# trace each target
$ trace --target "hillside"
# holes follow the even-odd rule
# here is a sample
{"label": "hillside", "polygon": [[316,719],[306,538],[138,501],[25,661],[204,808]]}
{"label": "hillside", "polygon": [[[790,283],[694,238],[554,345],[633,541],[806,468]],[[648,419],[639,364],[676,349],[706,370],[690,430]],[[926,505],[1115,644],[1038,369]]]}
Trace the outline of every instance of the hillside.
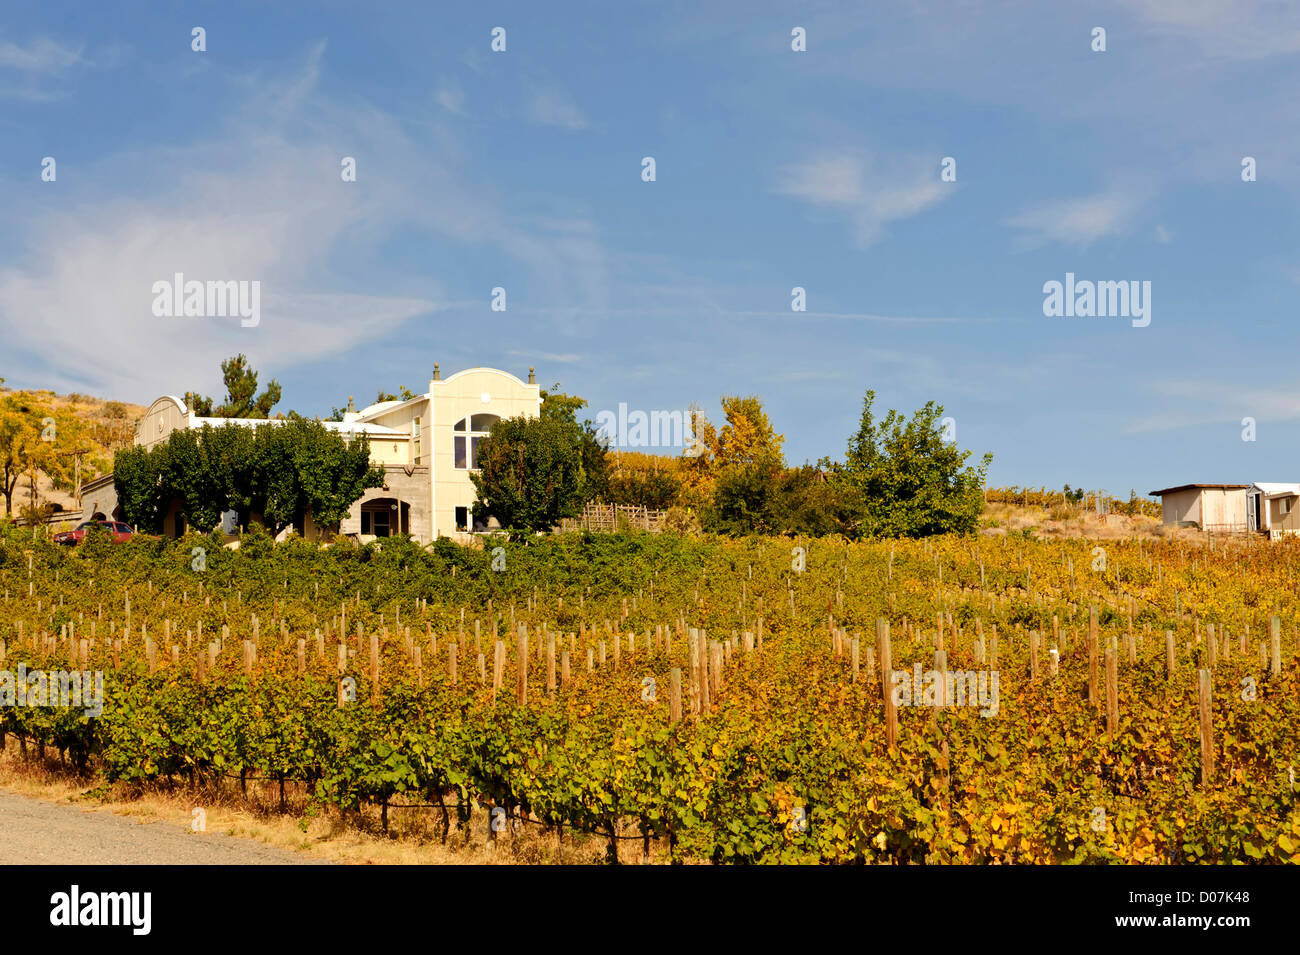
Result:
{"label": "hillside", "polygon": [[[115,452],[133,444],[136,423],[146,412],[146,406],[76,393],[60,394],[52,390],[15,389],[0,385],[0,402],[37,414],[54,418],[69,450],[86,451],[81,457],[81,480],[83,484],[103,474],[111,473]],[[56,511],[75,510],[75,468],[68,467],[68,478],[55,481],[43,474],[38,478],[37,495],[40,502],[54,504]],[[20,478],[15,493],[14,508],[30,500],[30,486],[25,478]]]}

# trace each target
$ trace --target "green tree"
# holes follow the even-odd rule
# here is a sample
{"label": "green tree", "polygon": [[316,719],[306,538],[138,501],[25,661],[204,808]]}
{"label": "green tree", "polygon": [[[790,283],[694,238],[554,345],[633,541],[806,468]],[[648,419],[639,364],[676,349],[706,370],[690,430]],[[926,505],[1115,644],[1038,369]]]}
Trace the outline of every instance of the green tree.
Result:
{"label": "green tree", "polygon": [[954,442],[945,441],[941,420],[944,408],[930,401],[908,420],[892,409],[880,423],[873,418],[874,391],[866,391],[859,429],[850,439],[842,479],[860,495],[860,530],[869,535],[918,537],[934,534],[975,532],[983,505],[982,487],[993,454],[985,454],[977,467],[965,465],[972,452],[960,450]]}
{"label": "green tree", "polygon": [[243,523],[262,522],[273,534],[294,523],[301,523],[309,511],[318,527],[336,526],[366,489],[383,485],[383,470],[370,466],[368,441],[362,436],[350,442],[317,421],[294,417],[281,424],[252,427],[234,425],[173,432],[167,442],[152,449],[130,448],[118,454],[114,479],[127,521],[158,532],[174,500],[188,524],[204,530],[215,526],[225,511],[237,510]]}
{"label": "green tree", "polygon": [[566,415],[549,414],[535,418],[517,417],[495,421],[488,437],[482,441],[475,457],[478,470],[469,474],[479,496],[472,509],[476,521],[494,517],[504,528],[548,532],[563,518],[576,516],[585,500],[587,483],[583,463],[584,429]]}
{"label": "green tree", "polygon": [[584,481],[582,496],[583,503],[596,499],[606,499],[609,488],[609,472],[607,448],[595,426],[589,419],[578,421],[578,412],[589,404],[584,398],[557,391],[560,386],[557,382],[551,389],[541,391],[540,415],[544,418],[553,419],[569,427],[577,428],[581,433],[581,452]]}
{"label": "green tree", "polygon": [[28,508],[37,509],[39,480],[44,475],[57,490],[72,490],[75,484],[76,464],[79,457],[83,458],[83,476],[94,476],[102,462],[98,457],[84,457],[96,449],[89,435],[86,423],[71,407],[51,408],[35,392],[13,392],[0,396],[0,489],[5,499],[5,515],[12,515],[12,501],[20,478],[25,478],[29,489]]}
{"label": "green tree", "polygon": [[712,476],[712,492],[704,518],[704,527],[721,533],[738,534],[771,531],[773,523],[773,498],[784,464],[782,449],[784,436],[776,433],[757,396],[722,396],[721,403],[727,423],[716,432],[707,424],[696,434],[702,453],[693,465],[698,467],[702,459]]}
{"label": "green tree", "polygon": [[777,473],[770,469],[749,465],[734,465],[723,470],[715,480],[711,504],[705,511],[703,526],[710,532],[737,535],[770,531],[770,507]]}
{"label": "green tree", "polygon": [[24,400],[19,396],[6,394],[0,397],[0,483],[0,490],[4,495],[6,516],[12,516],[12,501],[19,478],[28,470],[33,455],[40,453],[41,420],[45,413],[42,408]]}
{"label": "green tree", "polygon": [[240,354],[222,362],[221,366],[227,393],[225,403],[215,407],[212,399],[193,392],[186,392],[185,399],[191,411],[202,417],[243,418],[265,419],[270,417],[271,410],[281,399],[281,387],[275,379],[271,380],[261,394],[257,394],[258,374],[249,364],[245,355]]}
{"label": "green tree", "polygon": [[[418,396],[404,385],[399,387],[400,395],[391,394],[380,388],[377,394],[376,403],[381,403],[389,401],[407,401]],[[334,409],[338,413],[341,409]]]}
{"label": "green tree", "polygon": [[841,467],[823,458],[816,466],[808,464],[782,472],[773,487],[768,509],[768,522],[773,532],[819,536],[834,534],[851,535],[860,507],[855,489],[841,478]]}

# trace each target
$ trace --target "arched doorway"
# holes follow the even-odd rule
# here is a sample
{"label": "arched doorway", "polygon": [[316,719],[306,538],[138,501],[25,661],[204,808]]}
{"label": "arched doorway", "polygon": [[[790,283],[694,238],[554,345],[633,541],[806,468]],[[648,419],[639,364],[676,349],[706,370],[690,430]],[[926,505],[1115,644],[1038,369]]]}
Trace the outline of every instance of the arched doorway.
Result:
{"label": "arched doorway", "polygon": [[378,538],[410,533],[410,505],[395,498],[385,497],[364,501],[361,505],[361,522],[360,535]]}

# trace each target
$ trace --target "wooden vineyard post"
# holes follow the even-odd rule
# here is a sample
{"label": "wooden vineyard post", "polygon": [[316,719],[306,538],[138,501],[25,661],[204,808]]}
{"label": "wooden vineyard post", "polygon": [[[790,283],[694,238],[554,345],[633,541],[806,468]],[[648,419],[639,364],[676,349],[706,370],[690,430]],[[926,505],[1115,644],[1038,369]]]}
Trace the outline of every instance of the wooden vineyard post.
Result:
{"label": "wooden vineyard post", "polygon": [[1207,624],[1207,634],[1206,647],[1209,667],[1212,671],[1216,666],[1217,662],[1217,641],[1215,624]]}
{"label": "wooden vineyard post", "polygon": [[252,640],[245,639],[243,642],[243,666],[245,675],[251,675],[255,651],[255,645]]}
{"label": "wooden vineyard post", "polygon": [[571,683],[570,653],[570,649],[564,649],[561,653],[561,687],[566,687]]}
{"label": "wooden vineyard post", "polygon": [[1212,699],[1211,674],[1208,669],[1199,669],[1198,674],[1198,695],[1200,742],[1202,767],[1201,782],[1203,787],[1209,786],[1214,772],[1214,753],[1212,729]]}
{"label": "wooden vineyard post", "polygon": [[892,651],[889,633],[889,623],[883,618],[877,618],[876,624],[877,642],[877,652],[880,662],[880,679],[886,719],[886,735],[888,748],[892,751],[897,745],[897,709],[892,690]]}
{"label": "wooden vineyard post", "polygon": [[709,643],[706,632],[701,629],[696,646],[699,662],[699,671],[700,709],[702,714],[708,714],[711,710],[711,702],[709,664]]}
{"label": "wooden vineyard post", "polygon": [[1281,621],[1279,616],[1272,616],[1270,623],[1271,676],[1276,677],[1280,675],[1281,658],[1280,651],[1280,639]]}
{"label": "wooden vineyard post", "polygon": [[1089,702],[1099,707],[1097,680],[1098,660],[1097,662],[1098,644],[1097,621],[1097,609],[1095,604],[1090,607],[1088,638],[1088,663],[1089,667],[1088,684],[1088,698]]}
{"label": "wooden vineyard post", "polygon": [[854,637],[851,642],[851,655],[852,683],[856,684],[859,679],[859,647],[860,641],[858,637]]}
{"label": "wooden vineyard post", "polygon": [[[206,674],[207,652],[205,648],[200,647],[200,651],[197,657],[197,680],[201,684],[206,682]],[[3,653],[0,653],[0,662],[2,662]]]}
{"label": "wooden vineyard post", "polygon": [[701,699],[699,689],[700,678],[699,673],[699,655],[698,651],[699,631],[695,628],[691,628],[689,632],[688,645],[688,661],[690,665],[689,686],[691,712],[693,716],[701,712]]}
{"label": "wooden vineyard post", "polygon": [[680,721],[682,717],[681,680],[682,674],[681,668],[675,667],[670,670],[670,723],[674,724]]}
{"label": "wooden vineyard post", "polygon": [[297,641],[297,673],[300,677],[304,675],[306,667],[306,640],[300,637]]}
{"label": "wooden vineyard post", "polygon": [[493,704],[495,705],[498,693],[502,689],[506,652],[505,642],[497,639],[494,644],[493,695]]}
{"label": "wooden vineyard post", "polygon": [[337,704],[339,708],[343,707],[346,701],[345,696],[345,690],[343,681],[346,672],[347,662],[347,649],[345,643],[340,642],[337,647],[337,669],[338,681],[337,686],[338,696],[338,700]]}
{"label": "wooden vineyard post", "polygon": [[1119,716],[1118,698],[1117,662],[1118,652],[1115,648],[1107,648],[1105,656],[1107,709],[1107,732],[1112,737],[1117,733]]}
{"label": "wooden vineyard post", "polygon": [[525,632],[521,629],[517,638],[517,677],[516,700],[518,705],[522,706],[527,704],[527,678],[528,656],[528,638]]}
{"label": "wooden vineyard post", "polygon": [[1032,631],[1030,635],[1030,660],[1031,680],[1037,683],[1039,676],[1039,663],[1038,659],[1039,639],[1039,635],[1037,631]]}
{"label": "wooden vineyard post", "polygon": [[1174,636],[1171,630],[1165,630],[1165,636],[1166,652],[1167,680],[1172,680],[1174,675],[1176,660]]}
{"label": "wooden vineyard post", "polygon": [[548,631],[546,635],[546,688],[549,693],[554,693],[556,686],[556,653],[555,634]]}
{"label": "wooden vineyard post", "polygon": [[936,650],[934,657],[934,667],[938,675],[938,704],[940,708],[946,707],[952,702],[948,698],[947,656],[945,650]]}
{"label": "wooden vineyard post", "polygon": [[371,634],[369,642],[370,672],[372,705],[376,707],[380,706],[380,667],[379,638],[377,634]]}

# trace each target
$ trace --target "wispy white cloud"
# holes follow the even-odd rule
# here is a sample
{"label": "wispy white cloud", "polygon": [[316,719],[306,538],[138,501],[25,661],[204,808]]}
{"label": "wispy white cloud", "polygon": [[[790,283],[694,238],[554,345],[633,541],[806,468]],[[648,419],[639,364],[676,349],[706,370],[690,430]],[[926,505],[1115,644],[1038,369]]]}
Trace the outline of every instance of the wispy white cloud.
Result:
{"label": "wispy white cloud", "polygon": [[465,96],[459,85],[452,81],[443,81],[435,92],[435,100],[439,106],[456,115],[465,115],[464,107]]}
{"label": "wispy white cloud", "polygon": [[81,50],[65,46],[47,38],[40,38],[24,46],[11,42],[0,43],[0,67],[31,74],[53,74],[58,73],[83,61]]}
{"label": "wispy white cloud", "polygon": [[1243,417],[1249,416],[1259,421],[1279,422],[1300,420],[1300,394],[1293,389],[1244,387],[1202,379],[1161,381],[1152,385],[1152,390],[1167,400],[1167,406],[1129,420],[1124,430],[1132,434],[1151,433],[1190,427],[1213,425],[1239,428]]}
{"label": "wispy white cloud", "polygon": [[[242,84],[248,96],[234,115],[216,118],[215,138],[105,158],[85,171],[83,189],[56,213],[44,202],[6,210],[25,251],[0,270],[0,342],[30,359],[30,371],[54,387],[78,387],[147,401],[158,393],[219,387],[215,370],[221,358],[240,350],[272,374],[388,340],[404,322],[454,306],[438,276],[422,274],[396,290],[357,295],[339,261],[382,263],[384,245],[403,227],[435,232],[458,244],[495,247],[534,293],[596,311],[607,302],[604,253],[598,234],[570,215],[561,234],[518,217],[492,193],[473,186],[451,149],[433,153],[408,137],[401,122],[371,106],[320,95],[314,84],[323,70],[324,44],[313,48],[299,71],[277,83],[264,76]],[[188,279],[261,281],[261,323],[245,329],[237,319],[162,319],[152,315],[152,285],[180,271]],[[140,198],[121,191],[152,161],[171,171],[170,186]],[[338,157],[357,154],[358,182],[342,182]],[[147,361],[104,361],[124,344]]]}
{"label": "wispy white cloud", "polygon": [[867,155],[846,152],[826,155],[783,168],[776,191],[843,214],[854,224],[857,242],[865,246],[878,240],[889,223],[915,216],[944,200],[954,190],[954,184],[940,182],[937,163],[928,163],[922,160],[882,162]]}
{"label": "wispy white cloud", "polygon": [[513,357],[520,357],[559,364],[573,364],[587,360],[586,356],[574,353],[558,353],[518,350],[511,350],[506,353]]}
{"label": "wispy white cloud", "polygon": [[1123,5],[1131,9],[1156,33],[1198,44],[1198,54],[1213,59],[1256,59],[1300,52],[1300,5],[1291,0],[1157,0],[1124,0]]}
{"label": "wispy white cloud", "polygon": [[1024,245],[1031,248],[1054,242],[1086,246],[1100,239],[1128,232],[1143,205],[1144,195],[1132,188],[1118,188],[1092,195],[1072,198],[1044,200],[1031,206],[1007,220],[1006,224],[1021,231]]}
{"label": "wispy white cloud", "polygon": [[588,125],[587,119],[568,94],[554,87],[535,89],[528,107],[528,118],[535,124],[558,127],[575,131],[585,129]]}
{"label": "wispy white cloud", "polygon": [[83,58],[82,50],[42,37],[23,45],[10,41],[0,43],[0,96],[31,102],[50,102],[61,98],[67,94],[60,86],[74,67],[91,65]]}

